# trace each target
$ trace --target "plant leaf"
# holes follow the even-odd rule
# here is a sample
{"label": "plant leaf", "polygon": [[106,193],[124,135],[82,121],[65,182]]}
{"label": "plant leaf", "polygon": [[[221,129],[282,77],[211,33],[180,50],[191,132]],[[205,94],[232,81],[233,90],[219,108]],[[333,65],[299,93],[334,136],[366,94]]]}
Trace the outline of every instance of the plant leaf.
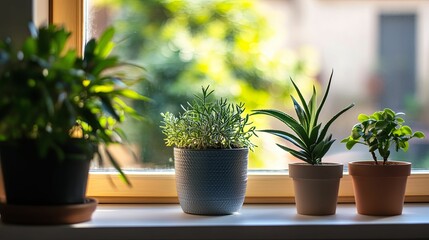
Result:
{"label": "plant leaf", "polygon": [[[333,75],[334,71],[333,69],[332,69],[330,77],[323,97],[319,107],[318,107],[315,118],[315,122],[318,122],[318,119],[321,111],[323,107],[329,93],[330,88]],[[324,138],[323,136],[322,139]]]}
{"label": "plant leaf", "polygon": [[284,123],[301,138],[307,147],[311,144],[309,144],[309,139],[303,126],[298,123],[297,121],[287,114],[283,112],[276,110],[269,109],[266,109],[262,110],[253,110],[254,114],[263,114],[271,116],[275,118],[276,118]]}
{"label": "plant leaf", "polygon": [[288,152],[294,156],[300,159],[306,161],[304,162],[309,162],[310,156],[308,156],[305,152],[301,151],[297,151],[288,147],[287,147],[279,144],[275,144],[284,150]]}
{"label": "plant leaf", "polygon": [[105,149],[106,155],[107,156],[108,156],[109,161],[112,165],[119,173],[121,179],[130,187],[132,187],[132,185],[131,183],[125,174],[122,170],[120,166],[116,160],[115,160],[113,156],[107,148],[107,145]]}
{"label": "plant leaf", "polygon": [[421,131],[416,131],[413,135],[413,137],[422,138],[426,137],[424,136],[426,135],[421,132]]}
{"label": "plant leaf", "polygon": [[305,129],[309,130],[310,126],[311,126],[309,120],[308,122],[309,117],[307,116],[305,112],[295,99],[295,98],[291,96],[291,98],[293,102],[295,111],[301,124],[302,125],[303,125]]}
{"label": "plant leaf", "polygon": [[317,120],[315,114],[316,114],[317,106],[317,95],[316,90],[314,84],[313,87],[313,93],[310,100],[308,105],[310,114],[308,117],[309,125],[308,129],[310,130],[309,132],[311,133],[313,127],[314,129],[315,125],[316,123],[317,125]]}
{"label": "plant leaf", "polygon": [[302,104],[303,109],[304,107],[304,111],[305,111],[307,116],[311,116],[309,115],[311,114],[304,98],[301,92],[295,83],[292,79],[291,77],[290,80],[292,83],[297,93]]}
{"label": "plant leaf", "polygon": [[304,149],[306,148],[305,143],[304,143],[298,138],[292,134],[279,130],[257,130],[260,132],[270,133],[271,134],[277,136],[286,140],[290,142],[296,146],[302,149]]}

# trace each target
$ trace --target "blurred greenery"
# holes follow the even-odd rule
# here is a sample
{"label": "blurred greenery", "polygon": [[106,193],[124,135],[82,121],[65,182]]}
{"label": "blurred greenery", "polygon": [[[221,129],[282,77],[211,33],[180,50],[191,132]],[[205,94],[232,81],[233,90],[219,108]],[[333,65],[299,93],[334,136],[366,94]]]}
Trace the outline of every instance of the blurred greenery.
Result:
{"label": "blurred greenery", "polygon": [[[265,16],[257,10],[256,2],[251,0],[204,0],[97,0],[96,8],[107,10],[115,16],[112,22],[118,33],[116,53],[147,68],[149,79],[141,84],[139,91],[153,100],[152,104],[136,105],[148,115],[144,124],[129,123],[127,127],[130,135],[140,143],[142,160],[147,167],[172,167],[172,148],[164,146],[163,136],[159,127],[161,119],[161,112],[177,113],[181,104],[185,103],[204,86],[210,85],[214,89],[219,97],[225,97],[232,101],[246,103],[246,109],[282,107],[290,103],[288,99],[292,89],[288,80],[291,75],[301,87],[307,86],[311,87],[315,68],[299,57],[292,51],[273,48],[269,41],[275,32]],[[250,168],[260,168],[265,166],[264,160],[268,157],[260,148],[250,158]],[[259,127],[266,125],[266,119],[255,118],[251,119]]]}

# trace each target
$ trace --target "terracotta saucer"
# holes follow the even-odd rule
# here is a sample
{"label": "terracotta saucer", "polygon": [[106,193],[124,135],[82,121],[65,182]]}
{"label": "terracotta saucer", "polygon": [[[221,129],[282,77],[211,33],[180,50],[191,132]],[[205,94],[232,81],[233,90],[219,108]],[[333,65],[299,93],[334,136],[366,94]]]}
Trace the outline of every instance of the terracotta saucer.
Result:
{"label": "terracotta saucer", "polygon": [[80,204],[60,205],[43,206],[19,205],[13,205],[4,203],[0,203],[0,209],[1,219],[4,223],[13,224],[43,225],[68,224],[78,223],[91,220],[92,215],[95,210],[97,205],[97,201],[91,198],[87,198],[84,203]]}

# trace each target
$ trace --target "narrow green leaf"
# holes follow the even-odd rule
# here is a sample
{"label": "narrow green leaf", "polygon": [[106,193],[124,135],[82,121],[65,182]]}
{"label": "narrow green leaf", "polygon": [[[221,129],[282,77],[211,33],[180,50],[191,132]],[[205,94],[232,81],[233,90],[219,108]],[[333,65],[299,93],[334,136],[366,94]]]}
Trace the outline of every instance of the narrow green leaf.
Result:
{"label": "narrow green leaf", "polygon": [[283,150],[288,152],[294,156],[298,158],[307,162],[310,160],[310,156],[308,156],[305,152],[299,151],[297,151],[288,147],[278,144],[275,144],[278,146],[283,149]]}
{"label": "narrow green leaf", "polygon": [[335,139],[331,140],[330,140],[324,144],[324,148],[323,148],[322,152],[321,152],[319,157],[321,158],[328,152],[332,145],[335,141]]}
{"label": "narrow green leaf", "polygon": [[95,49],[95,53],[99,55],[102,59],[103,58],[107,57],[110,53],[114,46],[113,42],[111,41],[115,33],[115,31],[113,27],[108,27],[110,28],[106,29],[100,37],[98,41],[98,43]]}
{"label": "narrow green leaf", "polygon": [[136,92],[130,89],[125,89],[121,90],[117,90],[117,92],[121,94],[121,95],[130,99],[137,100],[146,101],[150,101],[150,99],[144,96],[143,96]]}
{"label": "narrow green leaf", "polygon": [[[315,118],[315,122],[318,122],[318,119],[321,111],[323,107],[329,93],[330,88],[333,75],[334,72],[332,68],[331,74],[329,79],[328,84],[323,97],[320,105],[317,110]],[[323,137],[322,138],[323,140]]]}
{"label": "narrow green leaf", "polygon": [[322,142],[321,140],[323,139],[319,139],[319,140],[318,142],[319,131],[321,127],[321,123],[320,123],[316,126],[312,128],[314,129],[311,129],[310,142],[317,143]]}
{"label": "narrow green leaf", "polygon": [[304,128],[297,121],[287,114],[283,112],[277,110],[273,110],[269,109],[271,110],[253,110],[254,114],[262,114],[271,116],[281,121],[285,124],[300,137],[307,147],[308,145],[309,147],[309,139]]}
{"label": "narrow green leaf", "polygon": [[102,103],[102,105],[112,117],[118,121],[120,121],[120,119],[119,115],[118,115],[113,107],[111,101],[110,103],[110,98],[106,96],[100,96],[100,99]]}
{"label": "narrow green leaf", "polygon": [[91,62],[93,60],[94,56],[94,52],[96,47],[96,43],[95,39],[92,39],[86,43],[84,51],[84,60],[87,62]]}
{"label": "narrow green leaf", "polygon": [[290,80],[292,83],[299,97],[302,104],[303,109],[304,107],[304,111],[305,111],[307,116],[310,116],[311,113],[310,112],[307,105],[305,100],[301,92],[295,83],[292,79],[291,77]]}
{"label": "narrow green leaf", "polygon": [[326,143],[325,141],[320,141],[320,142],[316,144],[312,152],[312,159],[319,159],[323,157],[322,153],[324,149],[324,147]]}
{"label": "narrow green leaf", "polygon": [[309,99],[309,104],[308,104],[310,115],[308,116],[309,120],[309,129],[311,129],[315,127],[315,124],[317,124],[317,120],[315,115],[317,110],[317,95],[316,90],[314,84],[313,86],[313,93],[310,100]]}
{"label": "narrow green leaf", "polygon": [[301,124],[308,131],[310,127],[310,122],[308,120],[310,117],[307,116],[305,112],[295,99],[295,98],[291,96],[291,98],[293,101],[295,111]]}
{"label": "narrow green leaf", "polygon": [[271,134],[277,136],[286,140],[290,142],[296,146],[302,149],[306,149],[305,143],[304,143],[298,138],[292,134],[279,130],[257,130],[260,132],[270,133]]}
{"label": "narrow green leaf", "polygon": [[130,187],[132,187],[132,185],[131,183],[125,174],[122,170],[118,163],[114,158],[113,156],[107,148],[107,145],[105,151],[108,157],[109,161],[114,167],[118,172],[120,174],[120,178]]}

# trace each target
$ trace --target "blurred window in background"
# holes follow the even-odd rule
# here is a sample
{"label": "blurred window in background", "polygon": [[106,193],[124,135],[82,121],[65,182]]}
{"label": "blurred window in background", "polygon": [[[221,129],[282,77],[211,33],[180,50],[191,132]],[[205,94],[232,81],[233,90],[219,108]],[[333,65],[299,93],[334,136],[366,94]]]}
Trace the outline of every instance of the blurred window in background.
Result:
{"label": "blurred window in background", "polygon": [[[161,119],[160,113],[168,111],[176,113],[180,110],[180,104],[184,104],[203,86],[211,85],[218,97],[226,97],[231,100],[245,102],[248,110],[260,108],[276,108],[287,111],[295,116],[289,94],[293,94],[289,78],[293,78],[309,97],[312,84],[316,85],[318,92],[324,91],[330,72],[334,69],[333,85],[321,119],[328,119],[339,110],[353,102],[357,105],[338,119],[330,130],[337,140],[323,161],[347,163],[354,160],[371,159],[365,146],[349,152],[339,141],[348,135],[359,113],[370,114],[375,111],[387,107],[407,113],[406,122],[415,130],[423,131],[429,137],[429,39],[429,1],[389,0],[381,1],[261,0],[214,0],[206,1],[184,0],[165,1],[157,0],[88,0],[86,11],[86,39],[97,37],[106,27],[113,25],[116,30],[116,53],[127,61],[142,65],[147,69],[148,79],[136,87],[138,91],[152,99],[153,103],[136,106],[146,115],[147,121],[142,123],[130,121],[126,123],[132,147],[140,160],[136,162],[121,149],[116,150],[123,160],[122,166],[131,169],[173,169],[172,148],[164,146],[163,136],[159,127]],[[289,162],[297,160],[276,146],[277,138],[261,133],[254,140],[258,146],[250,156],[249,169],[286,169]],[[429,169],[429,140],[411,140],[409,153],[396,153],[390,158],[411,161],[415,169]],[[251,118],[259,129],[277,126],[278,122],[262,116],[256,116]]]}

